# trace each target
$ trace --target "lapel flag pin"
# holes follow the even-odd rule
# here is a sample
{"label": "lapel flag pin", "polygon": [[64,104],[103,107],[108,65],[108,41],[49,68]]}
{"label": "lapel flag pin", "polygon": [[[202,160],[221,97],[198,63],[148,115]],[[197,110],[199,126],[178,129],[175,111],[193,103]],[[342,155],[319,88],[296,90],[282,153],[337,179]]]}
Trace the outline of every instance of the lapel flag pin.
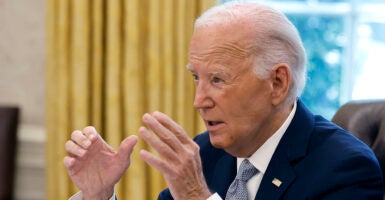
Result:
{"label": "lapel flag pin", "polygon": [[280,187],[282,183],[282,181],[278,180],[280,179],[274,178],[272,181],[272,182],[275,186]]}

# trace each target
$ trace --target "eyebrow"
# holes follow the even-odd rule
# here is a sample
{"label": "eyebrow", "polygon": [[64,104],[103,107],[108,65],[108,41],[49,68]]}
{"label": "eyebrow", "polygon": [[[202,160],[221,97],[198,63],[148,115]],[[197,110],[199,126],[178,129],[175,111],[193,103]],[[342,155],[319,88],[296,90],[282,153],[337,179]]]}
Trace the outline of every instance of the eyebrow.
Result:
{"label": "eyebrow", "polygon": [[194,72],[193,68],[191,66],[189,62],[186,66],[186,69],[191,72]]}
{"label": "eyebrow", "polygon": [[[217,75],[218,74],[222,74],[226,76],[230,76],[230,74],[222,70],[218,70],[220,71],[209,72],[208,75],[213,76]],[[190,63],[189,62],[186,66],[186,69],[191,72],[194,73],[195,71],[192,67]]]}
{"label": "eyebrow", "polygon": [[218,75],[223,77],[230,78],[232,77],[231,74],[228,73],[224,71],[220,70],[220,71],[209,72],[208,75],[211,76],[218,76]]}

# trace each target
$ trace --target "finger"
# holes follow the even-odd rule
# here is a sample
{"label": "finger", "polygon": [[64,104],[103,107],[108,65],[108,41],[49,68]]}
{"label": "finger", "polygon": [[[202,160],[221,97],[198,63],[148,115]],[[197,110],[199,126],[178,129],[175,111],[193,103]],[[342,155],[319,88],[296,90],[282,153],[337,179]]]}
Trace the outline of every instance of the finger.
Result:
{"label": "finger", "polygon": [[85,155],[86,151],[87,150],[85,150],[75,143],[72,141],[70,140],[65,143],[65,148],[68,154],[69,153],[71,155],[78,157],[83,157]]}
{"label": "finger", "polygon": [[65,156],[63,160],[64,164],[64,166],[65,166],[67,170],[69,175],[72,176],[76,174],[79,170],[80,169],[82,168],[82,163],[81,161],[76,159],[76,158],[68,156]]}
{"label": "finger", "polygon": [[69,170],[73,167],[74,161],[75,159],[74,158],[69,156],[65,156],[63,160],[63,162],[66,168]]}
{"label": "finger", "polygon": [[[114,151],[112,147],[110,147],[108,143],[105,142],[105,141],[96,130],[93,126],[88,126],[83,129],[83,134],[91,141],[91,145],[96,144],[96,146],[100,147],[103,146],[103,148],[107,148],[104,150]],[[93,148],[92,149],[96,150],[99,148]],[[102,146],[99,146],[100,145]]]}
{"label": "finger", "polygon": [[83,132],[86,137],[92,142],[96,140],[99,136],[100,137],[98,133],[94,127],[92,126],[88,126],[84,128],[82,132]]}
{"label": "finger", "polygon": [[140,150],[139,154],[142,160],[144,161],[148,164],[156,169],[164,175],[168,175],[171,174],[171,165],[168,164],[151,153],[145,150]]}
{"label": "finger", "polygon": [[180,125],[178,124],[165,114],[161,112],[157,111],[153,113],[153,117],[160,123],[169,130],[173,133],[174,133],[177,138],[184,144],[188,144],[194,142],[186,133]]}
{"label": "finger", "polygon": [[139,134],[154,150],[158,152],[160,156],[169,160],[171,160],[175,161],[177,156],[175,152],[166,144],[160,140],[152,134],[144,127],[140,127],[138,133],[139,131]]}
{"label": "finger", "polygon": [[67,169],[69,175],[71,176],[75,174],[76,173],[75,169],[76,167],[75,165],[76,159],[72,157],[66,156],[65,156],[63,160],[65,168]]}
{"label": "finger", "polygon": [[132,152],[134,147],[137,143],[138,139],[136,135],[131,135],[123,140],[120,145],[118,152],[118,154],[122,161],[123,160],[130,160],[130,156]]}
{"label": "finger", "polygon": [[78,130],[76,130],[72,132],[71,137],[72,141],[73,141],[80,146],[85,149],[87,149],[91,144],[91,142],[86,135],[82,134],[84,133]]}
{"label": "finger", "polygon": [[167,129],[161,124],[152,116],[151,115],[146,113],[143,117],[143,122],[158,136],[160,140],[167,144],[171,148],[176,151],[180,151],[183,148],[181,143],[177,137],[171,132]]}

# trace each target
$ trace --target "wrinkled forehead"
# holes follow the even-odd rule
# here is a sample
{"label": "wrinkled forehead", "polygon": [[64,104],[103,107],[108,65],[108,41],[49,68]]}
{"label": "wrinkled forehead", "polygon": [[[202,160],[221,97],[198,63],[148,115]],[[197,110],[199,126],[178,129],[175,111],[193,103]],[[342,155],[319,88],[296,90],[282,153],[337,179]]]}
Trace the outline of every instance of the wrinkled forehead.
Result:
{"label": "wrinkled forehead", "polygon": [[236,23],[221,23],[213,25],[207,26],[202,26],[196,29],[193,35],[190,46],[190,61],[196,59],[228,59],[233,61],[238,62],[247,58],[253,55],[254,51],[253,35],[251,31],[247,28],[247,24],[241,21]]}

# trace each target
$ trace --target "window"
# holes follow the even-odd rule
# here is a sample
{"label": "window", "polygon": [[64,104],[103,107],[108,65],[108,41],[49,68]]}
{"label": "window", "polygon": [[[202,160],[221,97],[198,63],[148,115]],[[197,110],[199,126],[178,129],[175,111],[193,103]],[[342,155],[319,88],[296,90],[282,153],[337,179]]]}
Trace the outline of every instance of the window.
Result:
{"label": "window", "polygon": [[307,84],[301,98],[308,107],[316,114],[320,114],[329,119],[333,116],[337,109],[344,103],[350,100],[359,100],[379,98],[385,98],[385,63],[383,60],[385,56],[385,11],[385,0],[260,0],[263,2],[284,12],[298,29],[304,44],[308,57],[308,62],[307,66],[308,74]]}

